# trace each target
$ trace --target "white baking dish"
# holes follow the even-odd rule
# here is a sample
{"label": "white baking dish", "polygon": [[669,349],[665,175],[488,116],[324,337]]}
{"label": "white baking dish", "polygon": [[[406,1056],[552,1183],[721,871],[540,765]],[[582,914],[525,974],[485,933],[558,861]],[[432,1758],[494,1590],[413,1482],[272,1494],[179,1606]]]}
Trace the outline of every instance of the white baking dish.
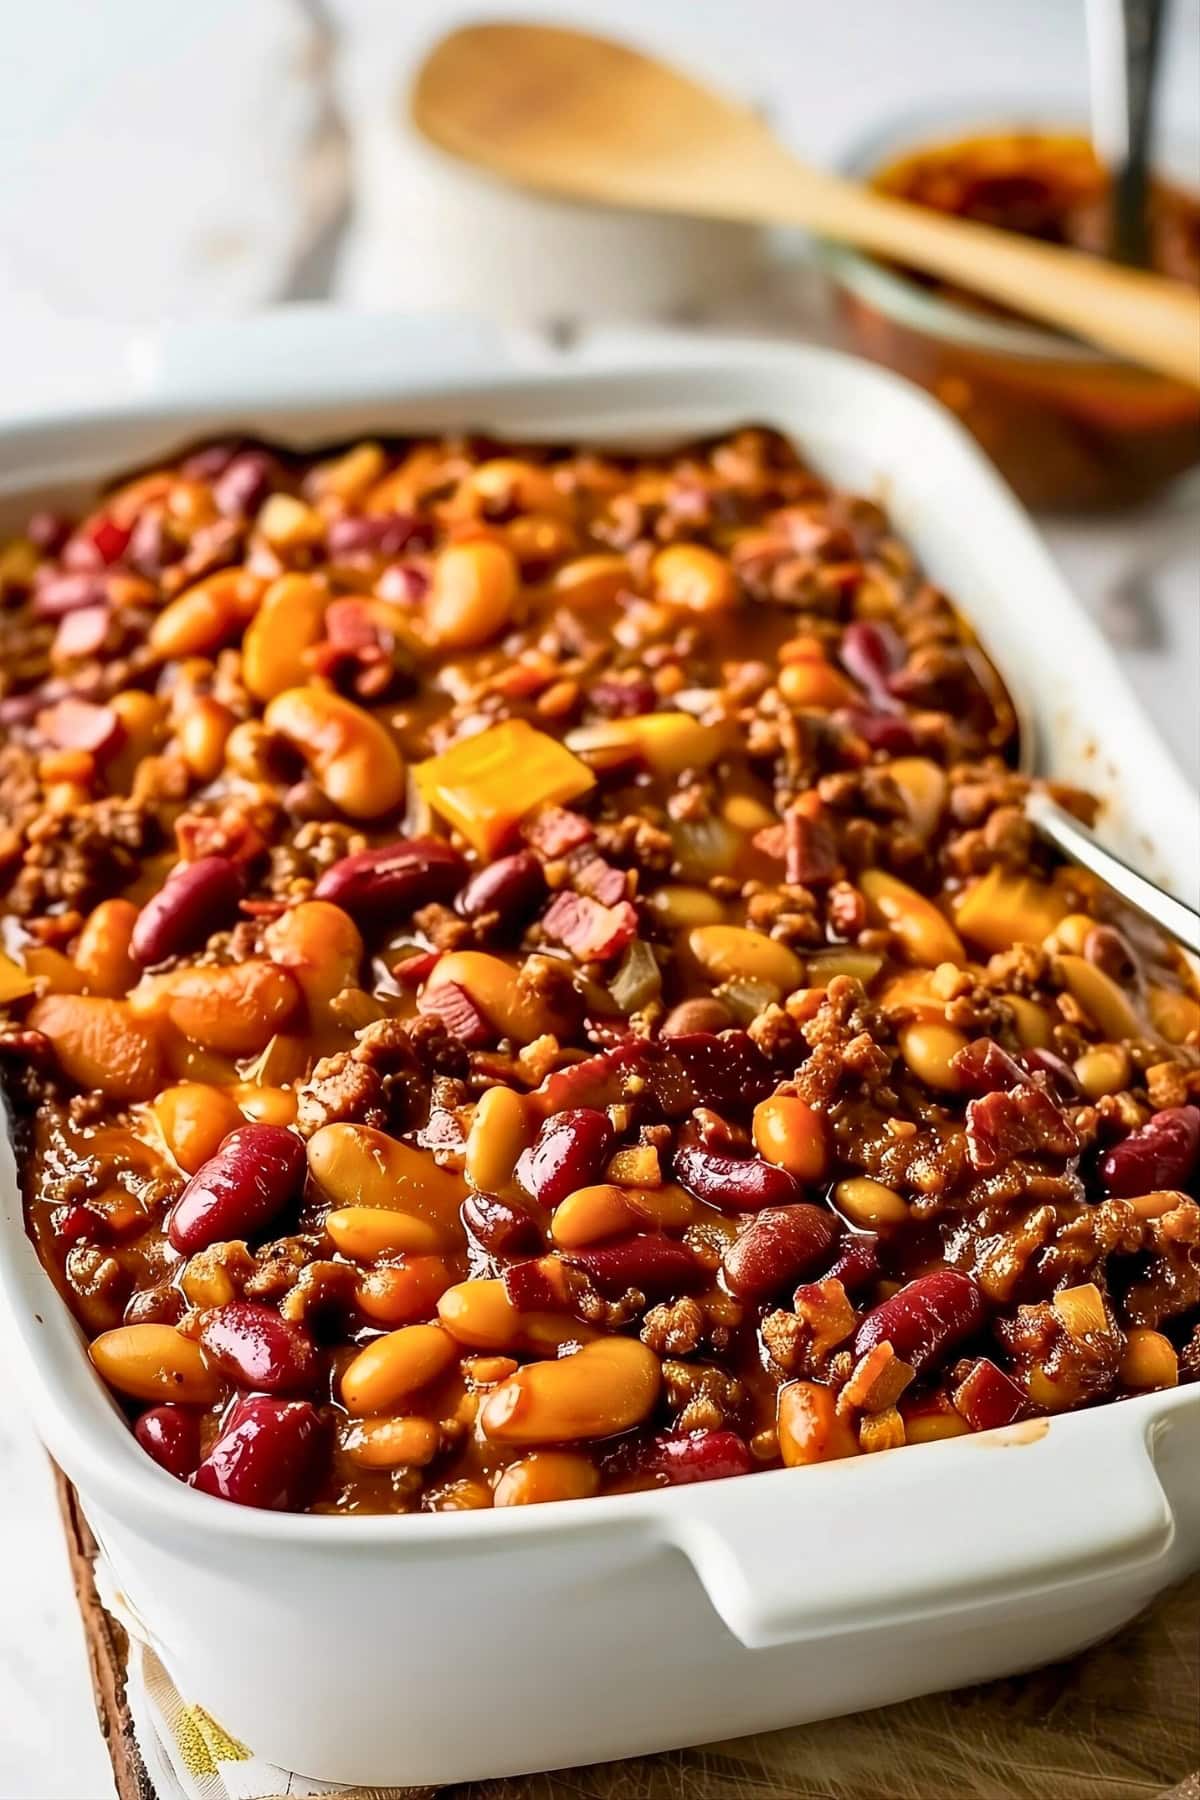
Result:
{"label": "white baking dish", "polygon": [[[1042,1424],[834,1464],[676,1490],[493,1513],[347,1519],[253,1513],[189,1491],[158,1470],[137,1447],[82,1355],[78,1334],[23,1233],[13,1155],[0,1147],[0,1282],[35,1423],[73,1482],[129,1600],[153,1632],[183,1691],[267,1757],[315,1776],[360,1783],[465,1781],[624,1756],[800,1722],[1016,1671],[1069,1653],[1109,1633],[1200,1560],[1200,1492],[1191,1478],[1200,1444],[1200,1387],[1158,1394]],[[167,342],[166,356],[143,366],[142,390],[105,410],[13,428],[0,443],[0,502],[16,509],[216,430],[238,427],[310,444],[368,429],[484,427],[503,435],[635,441],[764,419],[795,435],[833,479],[882,496],[927,563],[977,622],[1002,665],[1024,685],[1052,773],[1104,789],[1110,834],[1189,893],[1198,886],[1195,800],[1150,731],[1088,619],[1064,588],[1026,520],[956,424],[916,390],[874,368],[826,352],[718,342],[658,348],[645,365],[521,373],[494,342],[420,328],[306,315]]]}

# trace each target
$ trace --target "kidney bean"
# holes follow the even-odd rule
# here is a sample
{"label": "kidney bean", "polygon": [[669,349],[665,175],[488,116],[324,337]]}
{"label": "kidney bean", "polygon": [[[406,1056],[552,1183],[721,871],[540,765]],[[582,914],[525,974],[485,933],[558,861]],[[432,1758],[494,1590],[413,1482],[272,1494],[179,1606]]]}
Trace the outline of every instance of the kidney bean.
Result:
{"label": "kidney bean", "polygon": [[859,1358],[881,1341],[889,1340],[897,1356],[920,1373],[980,1326],[984,1313],[983,1294],[973,1279],[953,1269],[940,1269],[914,1279],[867,1314],[858,1327],[853,1343],[854,1355]]}
{"label": "kidney bean", "polygon": [[723,1269],[727,1287],[739,1298],[758,1300],[813,1272],[824,1263],[838,1233],[838,1221],[831,1212],[810,1204],[802,1203],[766,1209],[754,1215],[725,1253]]}
{"label": "kidney bean", "polygon": [[199,1415],[194,1411],[178,1405],[168,1403],[150,1408],[139,1416],[134,1426],[134,1437],[151,1458],[170,1474],[185,1482],[199,1464],[201,1451]]}
{"label": "kidney bean", "polygon": [[852,621],[844,630],[838,654],[844,668],[865,689],[875,707],[886,713],[898,710],[896,701],[889,689],[889,681],[904,660],[903,645],[894,630],[882,623],[871,621]]}
{"label": "kidney bean", "polygon": [[481,1247],[494,1256],[507,1257],[527,1255],[538,1250],[543,1242],[536,1220],[522,1207],[490,1194],[471,1193],[463,1203],[460,1215],[465,1226]]}
{"label": "kidney bean", "polygon": [[304,1507],[314,1490],[328,1443],[328,1426],[308,1400],[287,1400],[264,1395],[252,1395],[242,1399],[231,1412],[222,1431],[191,1478],[198,1490],[233,1502],[265,1510],[290,1511]]}
{"label": "kidney bean", "polygon": [[1059,1102],[1072,1102],[1082,1098],[1082,1091],[1073,1069],[1066,1061],[1055,1052],[1046,1047],[1037,1046],[1022,1050],[1020,1061],[1030,1074],[1042,1074],[1051,1093]]}
{"label": "kidney bean", "polygon": [[605,1113],[588,1107],[577,1107],[556,1113],[544,1121],[533,1145],[522,1152],[516,1167],[516,1177],[521,1186],[542,1205],[553,1209],[572,1191],[596,1183],[606,1163],[614,1140],[613,1126]]}
{"label": "kidney bean", "polygon": [[669,1053],[681,1066],[695,1096],[693,1102],[717,1108],[748,1108],[770,1091],[774,1083],[767,1059],[745,1031],[727,1030],[717,1033],[706,1031],[680,1033],[669,1038]]}
{"label": "kidney bean", "polygon": [[572,1265],[584,1271],[603,1294],[618,1297],[631,1288],[639,1289],[649,1298],[660,1298],[693,1292],[707,1285],[710,1273],[687,1245],[657,1233],[644,1233],[622,1240],[570,1252],[568,1259]]}
{"label": "kidney bean", "polygon": [[[621,1067],[640,1079],[643,1093],[648,1093],[659,1113],[669,1119],[684,1118],[700,1102],[696,1087],[680,1058],[674,1055],[674,1041],[652,1045],[635,1038],[630,1045],[621,1047],[623,1054]],[[616,1056],[619,1052],[609,1051],[609,1056]]]}
{"label": "kidney bean", "polygon": [[709,1202],[727,1211],[757,1212],[769,1207],[788,1206],[804,1199],[804,1186],[785,1169],[753,1157],[743,1158],[705,1148],[697,1144],[683,1144],[676,1150],[673,1162],[674,1174],[684,1188],[695,1198]]}
{"label": "kidney bean", "polygon": [[271,1307],[254,1301],[234,1300],[207,1312],[202,1318],[198,1338],[209,1359],[229,1379],[247,1388],[273,1394],[294,1394],[312,1391],[317,1372],[316,1350],[309,1332],[302,1326],[285,1319]]}
{"label": "kidney bean", "polygon": [[377,515],[346,516],[331,521],[326,534],[327,549],[331,558],[368,554],[380,556],[395,556],[407,550],[428,550],[432,541],[428,524],[415,515],[403,513]]}
{"label": "kidney bean", "polygon": [[513,933],[538,908],[547,890],[542,864],[530,851],[519,851],[484,866],[469,880],[458,896],[457,909],[466,918],[475,919],[485,914],[497,914],[499,926]]}
{"label": "kidney bean", "polygon": [[298,1190],[306,1167],[304,1144],[299,1137],[279,1125],[249,1124],[231,1132],[217,1151],[190,1179],[171,1212],[168,1230],[169,1241],[175,1249],[188,1255],[221,1240],[253,1237],[274,1221]]}
{"label": "kidney bean", "polygon": [[1018,1385],[989,1359],[980,1357],[972,1365],[967,1374],[952,1392],[953,1405],[974,1431],[982,1431],[1013,1424],[1027,1409],[1026,1396]]}
{"label": "kidney bean", "polygon": [[1166,1189],[1185,1189],[1200,1160],[1200,1107],[1188,1105],[1159,1111],[1144,1125],[1108,1150],[1100,1161],[1100,1176],[1109,1195],[1124,1198]]}
{"label": "kidney bean", "polygon": [[658,692],[649,678],[638,674],[602,677],[593,683],[587,694],[588,702],[597,713],[606,718],[623,718],[637,716],[655,711],[658,704]]}
{"label": "kidney bean", "polygon": [[753,1471],[754,1460],[744,1439],[733,1431],[722,1429],[702,1429],[691,1432],[668,1432],[622,1447],[605,1461],[605,1474],[610,1479],[652,1478],[665,1485],[680,1485],[747,1474]]}
{"label": "kidney bean", "polygon": [[839,722],[845,724],[867,743],[872,750],[878,750],[889,756],[915,755],[919,748],[919,742],[913,728],[906,719],[898,715],[862,709],[845,709],[836,715]]}
{"label": "kidney bean", "polygon": [[243,878],[237,866],[227,857],[213,855],[177,865],[158,892],[140,909],[130,940],[131,953],[142,965],[150,965],[203,944],[211,933],[229,922],[236,912],[243,891]]}
{"label": "kidney bean", "polygon": [[859,1291],[878,1279],[880,1270],[878,1233],[870,1232],[854,1232],[843,1235],[838,1246],[837,1257],[826,1272],[825,1279],[837,1279],[849,1295]]}
{"label": "kidney bean", "polygon": [[214,501],[221,515],[237,520],[244,520],[256,513],[271,490],[277,472],[274,460],[266,452],[256,449],[246,449],[234,455],[213,482],[212,491]]}
{"label": "kidney bean", "polygon": [[446,842],[434,837],[419,837],[397,841],[345,857],[325,871],[314,890],[316,897],[340,906],[359,922],[373,922],[397,918],[431,902],[447,900],[456,892],[466,871],[465,859]]}

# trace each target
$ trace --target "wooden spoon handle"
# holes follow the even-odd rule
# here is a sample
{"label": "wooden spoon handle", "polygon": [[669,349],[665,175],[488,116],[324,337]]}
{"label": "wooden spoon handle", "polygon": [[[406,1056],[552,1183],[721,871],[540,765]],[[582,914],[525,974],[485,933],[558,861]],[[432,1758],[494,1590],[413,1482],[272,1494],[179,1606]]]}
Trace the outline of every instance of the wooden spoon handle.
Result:
{"label": "wooden spoon handle", "polygon": [[943,217],[936,213],[832,178],[819,206],[807,171],[805,217],[820,235],[855,245],[936,275],[1046,321],[1143,366],[1200,388],[1200,295],[1182,283],[1029,240],[1001,230]]}
{"label": "wooden spoon handle", "polygon": [[798,162],[754,119],[742,115],[726,141],[717,140],[711,154],[649,160],[632,175],[627,165],[613,169],[601,159],[579,160],[548,178],[546,185],[603,200],[755,222],[799,226],[824,238],[852,245],[940,277],[1095,344],[1123,358],[1200,389],[1200,294],[1181,283],[962,219],[947,217]]}
{"label": "wooden spoon handle", "polygon": [[[1076,335],[1133,362],[1200,388],[1200,295],[1186,285],[976,223],[947,217],[796,162],[784,148],[764,133],[740,155],[705,166],[702,181],[677,169],[659,171],[681,209],[803,227],[819,236],[855,246],[930,273]],[[659,181],[659,204],[672,204]]]}

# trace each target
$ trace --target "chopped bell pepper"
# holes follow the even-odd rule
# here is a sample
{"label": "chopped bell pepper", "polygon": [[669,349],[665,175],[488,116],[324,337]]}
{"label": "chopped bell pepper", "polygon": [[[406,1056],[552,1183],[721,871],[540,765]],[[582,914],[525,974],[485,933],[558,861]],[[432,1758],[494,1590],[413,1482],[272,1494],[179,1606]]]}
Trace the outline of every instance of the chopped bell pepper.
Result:
{"label": "chopped bell pepper", "polygon": [[422,796],[436,812],[458,829],[482,856],[492,856],[510,836],[520,818],[542,806],[559,804],[577,798],[595,785],[595,774],[560,742],[519,719],[511,719],[455,744],[449,750],[416,766],[413,773]]}
{"label": "chopped bell pepper", "polygon": [[955,908],[955,922],[962,936],[991,953],[1006,951],[1018,942],[1041,944],[1069,910],[1061,892],[1030,875],[1011,873],[997,864],[963,893]]}

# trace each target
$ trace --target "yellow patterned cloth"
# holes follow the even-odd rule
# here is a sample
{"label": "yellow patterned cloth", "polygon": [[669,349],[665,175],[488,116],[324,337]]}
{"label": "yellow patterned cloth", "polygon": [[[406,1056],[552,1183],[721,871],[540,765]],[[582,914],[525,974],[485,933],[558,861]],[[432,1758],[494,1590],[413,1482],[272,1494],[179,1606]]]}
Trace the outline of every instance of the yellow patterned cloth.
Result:
{"label": "yellow patterned cloth", "polygon": [[117,1586],[110,1567],[101,1555],[94,1566],[95,1587],[104,1606],[121,1624],[129,1638],[126,1691],[136,1741],[158,1800],[315,1800],[321,1796],[337,1796],[341,1800],[427,1800],[436,1791],[427,1787],[348,1787],[303,1777],[256,1756],[251,1748],[230,1735],[203,1707],[183,1698],[144,1626]]}

